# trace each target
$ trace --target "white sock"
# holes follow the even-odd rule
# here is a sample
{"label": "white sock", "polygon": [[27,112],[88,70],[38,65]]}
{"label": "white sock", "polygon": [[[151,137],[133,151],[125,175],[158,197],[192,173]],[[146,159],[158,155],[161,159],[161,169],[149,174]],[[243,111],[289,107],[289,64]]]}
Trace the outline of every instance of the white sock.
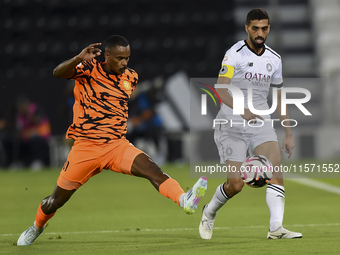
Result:
{"label": "white sock", "polygon": [[217,187],[216,191],[210,202],[207,206],[205,210],[205,213],[208,218],[215,218],[217,212],[229,199],[225,192],[223,187],[224,185],[224,183]]}
{"label": "white sock", "polygon": [[266,201],[269,208],[270,216],[270,231],[274,231],[278,229],[278,228],[282,226],[284,212],[285,194],[285,190],[283,186],[275,184],[269,184],[268,186],[267,184],[266,197]]}

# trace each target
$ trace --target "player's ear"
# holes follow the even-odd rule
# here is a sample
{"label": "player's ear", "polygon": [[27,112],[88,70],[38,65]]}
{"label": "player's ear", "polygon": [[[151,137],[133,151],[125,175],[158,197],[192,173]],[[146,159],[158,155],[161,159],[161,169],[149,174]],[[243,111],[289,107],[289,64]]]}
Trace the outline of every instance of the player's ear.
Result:
{"label": "player's ear", "polygon": [[105,51],[104,55],[106,63],[108,61],[109,55],[108,51]]}
{"label": "player's ear", "polygon": [[270,31],[270,25],[268,25],[268,34]]}
{"label": "player's ear", "polygon": [[248,35],[249,31],[249,27],[246,23],[245,26],[245,30],[247,33]]}

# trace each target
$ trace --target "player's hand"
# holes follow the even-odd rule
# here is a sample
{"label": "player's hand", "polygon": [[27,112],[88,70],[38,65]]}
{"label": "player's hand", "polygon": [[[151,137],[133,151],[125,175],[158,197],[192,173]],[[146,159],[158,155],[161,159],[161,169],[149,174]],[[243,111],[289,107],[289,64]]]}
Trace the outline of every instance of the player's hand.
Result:
{"label": "player's hand", "polygon": [[249,109],[245,108],[244,110],[244,114],[240,116],[243,118],[248,122],[251,123],[255,124],[257,122],[256,118],[263,120],[264,119],[260,116],[252,113]]}
{"label": "player's hand", "polygon": [[290,158],[292,154],[292,151],[295,146],[295,143],[293,137],[291,136],[288,137],[286,136],[283,141],[281,151],[283,151],[288,154],[288,158]]}
{"label": "player's hand", "polygon": [[83,61],[91,60],[92,59],[100,55],[102,51],[98,48],[96,48],[102,44],[100,43],[94,43],[90,45],[82,50],[81,53],[76,56]]}

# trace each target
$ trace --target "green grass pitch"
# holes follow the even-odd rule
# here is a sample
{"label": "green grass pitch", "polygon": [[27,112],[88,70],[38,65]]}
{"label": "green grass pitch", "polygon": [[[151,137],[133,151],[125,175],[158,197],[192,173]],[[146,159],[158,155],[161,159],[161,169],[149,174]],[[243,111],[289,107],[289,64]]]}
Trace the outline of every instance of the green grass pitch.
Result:
{"label": "green grass pitch", "polygon": [[[265,200],[265,188],[255,189],[247,187],[238,195],[227,203],[218,213],[215,223],[214,234],[212,240],[200,240],[198,229],[202,206],[210,200],[216,188],[224,179],[208,179],[208,190],[195,215],[188,215],[172,201],[160,195],[147,180],[106,171],[94,177],[84,186],[79,189],[65,206],[59,209],[46,230],[30,247],[19,247],[14,245],[20,234],[33,223],[37,208],[42,199],[51,194],[60,170],[47,170],[39,172],[22,171],[18,172],[0,171],[0,254],[59,254],[177,254],[255,254],[340,254],[340,195],[295,183],[289,180],[285,181],[286,193],[286,204],[284,226],[288,229],[304,233],[302,239],[288,240],[266,240],[269,222],[269,213]],[[196,180],[190,179],[189,166],[166,165],[163,170],[178,181],[186,191]],[[340,179],[324,180],[340,187]]]}

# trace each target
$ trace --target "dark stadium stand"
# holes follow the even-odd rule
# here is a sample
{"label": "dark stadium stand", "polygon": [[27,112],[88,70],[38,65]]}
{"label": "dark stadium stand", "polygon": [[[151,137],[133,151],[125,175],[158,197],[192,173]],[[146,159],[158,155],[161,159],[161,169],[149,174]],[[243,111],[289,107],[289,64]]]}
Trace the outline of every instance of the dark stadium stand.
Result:
{"label": "dark stadium stand", "polygon": [[103,41],[112,34],[121,34],[129,40],[132,47],[130,66],[139,73],[141,82],[159,76],[166,78],[178,71],[183,70],[191,77],[215,77],[219,69],[220,59],[227,48],[231,46],[234,41],[233,2],[222,1],[217,5],[208,5],[206,1],[179,1],[175,0],[159,1],[97,1],[93,6],[91,1],[81,0],[56,1],[58,0],[38,1],[19,0],[17,1],[4,1],[1,10],[2,36],[1,45],[5,50],[3,56],[3,67],[1,97],[5,99],[0,102],[1,109],[5,109],[15,98],[18,91],[29,96],[44,105],[50,115],[54,134],[61,134],[65,132],[65,126],[58,112],[59,105],[62,97],[63,85],[66,81],[58,80],[52,76],[52,71],[55,66],[62,61],[72,57],[91,42]]}

